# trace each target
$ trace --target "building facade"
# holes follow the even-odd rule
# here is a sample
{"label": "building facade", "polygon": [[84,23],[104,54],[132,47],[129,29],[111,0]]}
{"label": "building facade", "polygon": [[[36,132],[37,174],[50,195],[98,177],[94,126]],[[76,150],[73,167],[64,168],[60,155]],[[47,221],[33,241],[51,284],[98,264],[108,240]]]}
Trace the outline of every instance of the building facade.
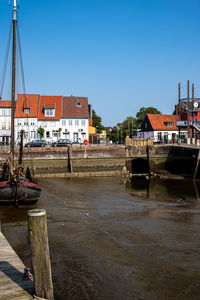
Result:
{"label": "building facade", "polygon": [[[179,132],[178,128],[176,124],[178,120],[178,116],[176,115],[172,115],[152,114],[147,114],[142,124],[141,129],[137,134],[137,138],[151,138],[153,139],[155,143],[164,142],[170,142],[177,141],[177,140],[179,136]],[[182,132],[183,135],[186,132]]]}
{"label": "building facade", "polygon": [[[20,134],[21,130],[24,130],[24,141],[26,142],[41,138],[37,130],[42,127],[43,135],[43,139],[50,143],[60,138],[66,138],[75,143],[82,143],[84,139],[88,139],[88,121],[91,117],[90,112],[90,106],[88,106],[88,97],[74,97],[52,96],[33,94],[19,94],[16,101],[15,122],[15,141],[17,144],[20,140]],[[0,101],[0,144],[9,144],[11,132],[11,101]]]}

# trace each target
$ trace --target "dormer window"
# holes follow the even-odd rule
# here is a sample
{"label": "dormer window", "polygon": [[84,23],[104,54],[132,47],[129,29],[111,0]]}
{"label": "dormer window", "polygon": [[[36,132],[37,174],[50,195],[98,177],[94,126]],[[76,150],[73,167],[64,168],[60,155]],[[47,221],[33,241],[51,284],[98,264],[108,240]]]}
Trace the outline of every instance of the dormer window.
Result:
{"label": "dormer window", "polygon": [[165,126],[168,127],[172,127],[173,126],[173,122],[164,122]]}
{"label": "dormer window", "polygon": [[29,114],[30,113],[30,109],[28,108],[24,108],[24,112],[23,110],[24,114]]}
{"label": "dormer window", "polygon": [[76,101],[76,107],[82,107],[82,102],[78,101],[77,103]]}
{"label": "dormer window", "polygon": [[55,117],[55,108],[45,108],[44,111],[44,116],[47,117]]}

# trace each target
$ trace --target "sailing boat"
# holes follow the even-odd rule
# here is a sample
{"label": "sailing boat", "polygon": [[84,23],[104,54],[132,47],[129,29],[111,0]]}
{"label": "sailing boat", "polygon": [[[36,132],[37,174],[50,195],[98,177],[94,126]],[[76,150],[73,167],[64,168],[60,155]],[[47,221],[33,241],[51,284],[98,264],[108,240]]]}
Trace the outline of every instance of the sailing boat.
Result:
{"label": "sailing boat", "polygon": [[39,185],[35,183],[34,179],[31,176],[29,169],[27,167],[26,176],[23,175],[22,158],[23,131],[21,135],[20,160],[20,164],[17,166],[15,166],[15,160],[14,156],[15,152],[15,115],[15,100],[16,72],[16,39],[17,17],[17,7],[16,0],[14,0],[13,7],[12,32],[13,35],[12,40],[13,41],[12,48],[12,88],[11,92],[12,96],[11,103],[11,134],[10,153],[8,158],[3,165],[2,170],[2,174],[0,184],[0,203],[9,202],[10,204],[14,202],[16,206],[22,203],[32,204],[38,201],[39,197],[40,197],[41,189]]}

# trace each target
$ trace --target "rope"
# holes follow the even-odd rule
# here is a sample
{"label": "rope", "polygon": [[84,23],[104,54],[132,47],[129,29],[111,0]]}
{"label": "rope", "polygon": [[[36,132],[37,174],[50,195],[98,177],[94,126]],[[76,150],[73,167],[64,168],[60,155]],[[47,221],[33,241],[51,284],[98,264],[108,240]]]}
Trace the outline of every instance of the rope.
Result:
{"label": "rope", "polygon": [[1,83],[0,96],[0,100],[1,100],[3,95],[3,91],[5,79],[6,72],[8,60],[10,46],[11,42],[12,29],[12,25],[11,23],[9,34],[7,45],[6,55],[4,61],[3,69],[1,79]]}
{"label": "rope", "polygon": [[18,45],[19,53],[20,65],[21,69],[22,83],[23,94],[27,95],[26,94],[25,80],[24,73],[23,64],[22,55],[21,44],[20,40],[19,25],[17,25],[17,37]]}

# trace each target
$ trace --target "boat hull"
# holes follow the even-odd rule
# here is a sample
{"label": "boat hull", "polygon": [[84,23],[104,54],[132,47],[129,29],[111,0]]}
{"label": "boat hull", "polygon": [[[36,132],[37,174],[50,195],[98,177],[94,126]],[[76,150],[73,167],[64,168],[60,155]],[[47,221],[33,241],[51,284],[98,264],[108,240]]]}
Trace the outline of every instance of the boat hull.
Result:
{"label": "boat hull", "polygon": [[9,181],[6,181],[0,182],[0,203],[12,202],[32,204],[37,202],[40,196],[41,190],[40,186],[35,183],[30,182],[21,180],[16,184]]}

